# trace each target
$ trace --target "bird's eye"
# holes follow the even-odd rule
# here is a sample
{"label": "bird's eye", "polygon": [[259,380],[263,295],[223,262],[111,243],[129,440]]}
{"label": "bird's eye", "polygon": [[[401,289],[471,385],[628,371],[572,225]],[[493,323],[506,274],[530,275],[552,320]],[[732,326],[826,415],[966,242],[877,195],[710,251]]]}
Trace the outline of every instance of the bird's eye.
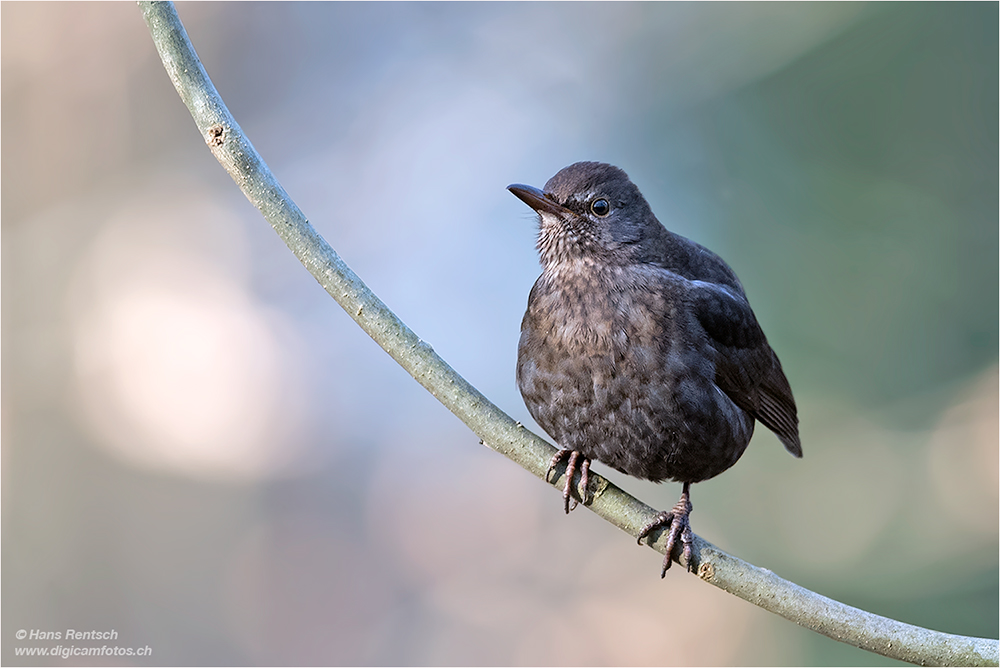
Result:
{"label": "bird's eye", "polygon": [[594,200],[591,204],[591,210],[596,216],[603,217],[609,214],[611,208],[608,200],[602,198]]}

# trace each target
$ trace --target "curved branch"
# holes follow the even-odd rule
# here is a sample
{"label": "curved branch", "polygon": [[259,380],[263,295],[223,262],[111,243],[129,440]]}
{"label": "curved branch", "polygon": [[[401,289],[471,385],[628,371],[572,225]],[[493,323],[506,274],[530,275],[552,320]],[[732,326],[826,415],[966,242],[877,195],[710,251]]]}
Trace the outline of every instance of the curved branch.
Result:
{"label": "curved branch", "polygon": [[[143,14],[165,68],[213,154],[314,278],[381,347],[488,445],[544,480],[555,448],[514,421],[466,381],[390,311],[326,243],[284,191],[236,123],[202,67],[171,2],[140,2]],[[826,598],[730,555],[697,536],[693,545],[699,578],[796,623],[838,640],[888,657],[919,664],[980,666],[998,664],[998,640],[940,633],[879,616]],[[593,472],[594,499],[587,507],[634,537],[657,512]],[[560,467],[552,484],[561,489],[565,469]],[[651,546],[663,553],[665,540],[661,537]]]}

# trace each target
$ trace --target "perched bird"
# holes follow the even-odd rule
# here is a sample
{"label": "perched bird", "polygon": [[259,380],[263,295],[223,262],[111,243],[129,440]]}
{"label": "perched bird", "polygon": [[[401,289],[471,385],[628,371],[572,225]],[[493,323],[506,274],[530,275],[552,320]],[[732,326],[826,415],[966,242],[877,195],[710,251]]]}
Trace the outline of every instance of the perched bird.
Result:
{"label": "perched bird", "polygon": [[691,571],[690,485],[716,476],[735,464],[749,443],[757,419],[774,432],[791,454],[801,457],[796,406],[780,362],[764,336],[735,273],[720,257],[702,246],[667,230],[656,218],[642,194],[621,169],[605,163],[580,162],[561,170],[540,189],[515,183],[507,188],[539,214],[538,246],[543,270],[529,294],[518,350],[517,383],[530,414],[561,448],[550,463],[550,471],[562,460],[568,461],[563,506],[569,513],[573,478],[580,471],[580,499],[586,504],[589,463],[596,459],[626,474],[655,481],[671,480],[683,482],[682,496],[672,510],[660,513],[639,535],[639,542],[657,528],[670,527],[661,578],[670,566],[674,546],[680,540],[686,565]]}

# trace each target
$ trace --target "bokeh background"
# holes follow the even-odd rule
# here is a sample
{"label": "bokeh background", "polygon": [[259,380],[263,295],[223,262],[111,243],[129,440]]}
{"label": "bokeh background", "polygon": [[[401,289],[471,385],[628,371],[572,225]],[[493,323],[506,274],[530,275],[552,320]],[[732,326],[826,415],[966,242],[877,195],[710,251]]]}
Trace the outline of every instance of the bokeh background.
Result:
{"label": "bokeh background", "polygon": [[[626,168],[665,225],[719,252],[736,269],[796,391],[806,457],[796,461],[763,429],[736,468],[693,489],[695,531],[721,547],[811,589],[868,610],[951,633],[998,636],[998,7],[996,3],[704,4],[180,4],[178,9],[210,75],[234,114],[293,198],[349,264],[424,340],[513,417],[533,426],[513,383],[516,345],[527,292],[538,273],[533,216],[504,186],[515,181],[537,185],[574,160],[604,160]],[[152,647],[150,659],[92,659],[98,664],[620,664],[892,664],[793,625],[678,571],[658,580],[660,557],[582,509],[564,517],[558,493],[491,451],[379,350],[301,268],[210,155],[164,72],[135,4],[2,4],[2,660],[4,664],[63,665],[15,657],[17,629],[116,629],[120,646]],[[595,468],[656,507],[670,507],[681,490],[625,478],[598,464]]]}

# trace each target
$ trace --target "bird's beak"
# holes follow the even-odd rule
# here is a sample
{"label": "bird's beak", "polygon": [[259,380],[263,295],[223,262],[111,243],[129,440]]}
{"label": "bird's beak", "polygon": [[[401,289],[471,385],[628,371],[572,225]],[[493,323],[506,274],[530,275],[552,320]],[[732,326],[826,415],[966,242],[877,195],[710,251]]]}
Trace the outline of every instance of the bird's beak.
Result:
{"label": "bird's beak", "polygon": [[563,207],[547,197],[543,191],[531,186],[520,184],[513,184],[508,186],[508,190],[534,210],[539,213],[547,212],[562,217],[572,212]]}

